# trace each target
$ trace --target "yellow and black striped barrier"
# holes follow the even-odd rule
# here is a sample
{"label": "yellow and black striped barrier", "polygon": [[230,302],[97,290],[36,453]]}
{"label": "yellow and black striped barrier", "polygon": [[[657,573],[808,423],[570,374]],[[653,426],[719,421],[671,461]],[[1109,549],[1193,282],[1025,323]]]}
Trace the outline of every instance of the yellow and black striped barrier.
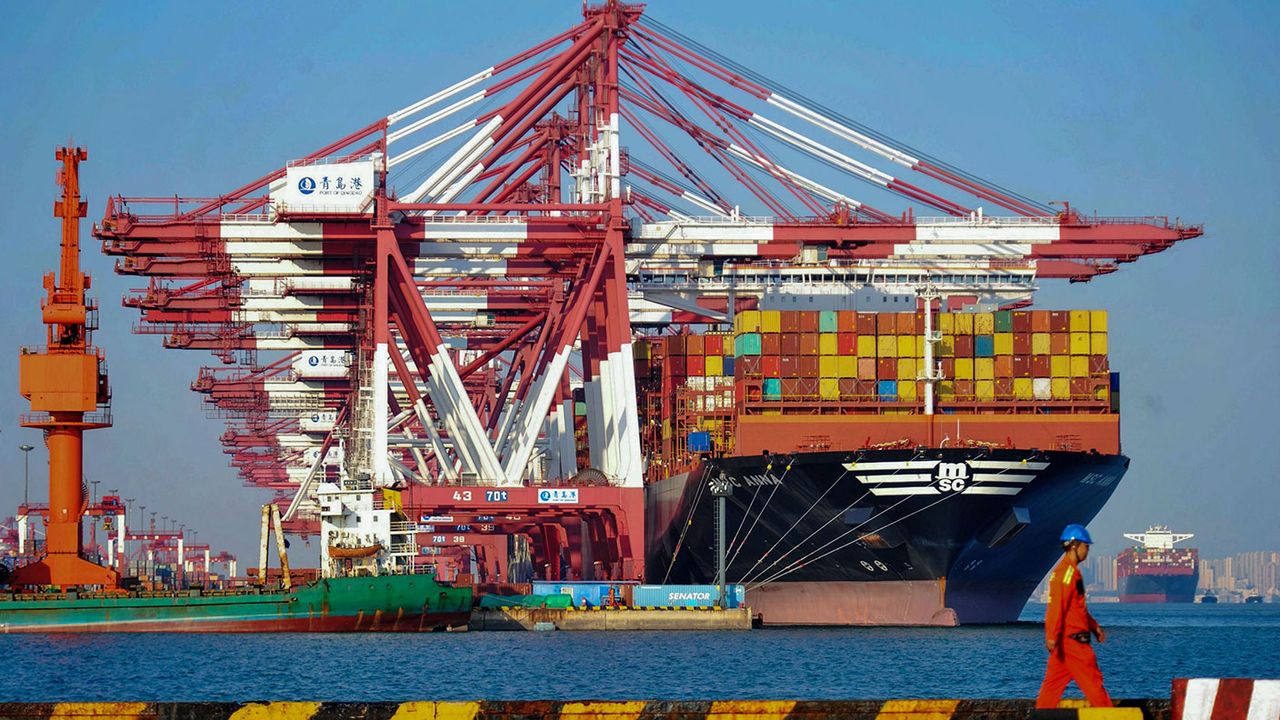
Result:
{"label": "yellow and black striped barrier", "polygon": [[1086,708],[1081,701],[1067,701],[1056,710],[1035,710],[1031,700],[753,701],[557,701],[393,702],[99,703],[0,703],[0,718],[7,720],[106,720],[115,718],[133,720],[523,720],[563,718],[569,720],[656,720],[670,718],[681,720],[953,720],[1170,720],[1169,700],[1122,700],[1116,708]]}

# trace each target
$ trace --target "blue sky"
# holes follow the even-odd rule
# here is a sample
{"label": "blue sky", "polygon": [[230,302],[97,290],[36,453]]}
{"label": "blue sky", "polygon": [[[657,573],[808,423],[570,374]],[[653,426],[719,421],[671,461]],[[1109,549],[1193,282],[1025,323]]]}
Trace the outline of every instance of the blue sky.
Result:
{"label": "blue sky", "polygon": [[[1273,50],[1280,14],[1272,4],[1174,3],[947,3],[721,2],[650,2],[650,15],[805,95],[965,169],[1041,200],[1069,200],[1080,209],[1114,215],[1161,214],[1206,224],[1207,235],[1087,285],[1049,284],[1039,296],[1041,306],[1110,309],[1113,366],[1122,372],[1124,446],[1133,468],[1092,527],[1104,551],[1122,547],[1120,535],[1158,521],[1198,535],[1194,542],[1209,556],[1280,546],[1280,459],[1271,407],[1280,396],[1276,365],[1280,349],[1280,242],[1270,210],[1277,195],[1280,55]],[[0,168],[0,239],[7,251],[0,301],[0,376],[11,379],[0,395],[0,508],[12,508],[22,496],[20,443],[39,440],[35,432],[18,428],[17,347],[44,337],[37,317],[41,275],[57,261],[53,148],[71,138],[90,149],[82,175],[92,220],[100,218],[107,194],[199,196],[227,191],[575,23],[580,7],[576,2],[521,2],[484,17],[461,3],[274,3],[208,6],[44,2],[13,6],[0,30]],[[90,434],[88,476],[200,529],[200,537],[249,557],[256,540],[255,509],[266,494],[240,486],[217,442],[223,423],[208,419],[188,385],[209,355],[162,350],[159,337],[129,334],[137,315],[120,307],[119,298],[143,279],[118,276],[90,238],[83,265],[93,274],[115,394],[116,428]],[[32,454],[34,496],[46,497],[42,446]]]}

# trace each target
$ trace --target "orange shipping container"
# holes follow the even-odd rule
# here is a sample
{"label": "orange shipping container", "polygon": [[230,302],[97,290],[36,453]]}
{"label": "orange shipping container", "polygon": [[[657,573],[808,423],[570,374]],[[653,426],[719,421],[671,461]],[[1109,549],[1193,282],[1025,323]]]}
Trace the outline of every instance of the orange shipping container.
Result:
{"label": "orange shipping container", "polygon": [[1012,332],[1017,333],[1028,333],[1033,332],[1032,325],[1032,313],[1028,311],[1016,311],[1012,313]]}
{"label": "orange shipping container", "polygon": [[913,312],[900,312],[896,314],[896,333],[899,335],[912,335],[918,332],[916,325],[916,314]]}
{"label": "orange shipping container", "polygon": [[878,380],[888,380],[897,379],[897,360],[890,358],[882,358],[877,361],[877,371],[876,376]]}
{"label": "orange shipping container", "polygon": [[897,330],[896,315],[892,313],[884,312],[874,314],[876,323],[875,334],[883,336],[888,335],[895,335]]}
{"label": "orange shipping container", "polygon": [[858,312],[856,315],[856,331],[859,336],[873,336],[877,334],[878,317],[876,313],[864,312]]}
{"label": "orange shipping container", "polygon": [[837,333],[857,333],[856,322],[856,312],[848,310],[837,311]]}
{"label": "orange shipping container", "polygon": [[[773,356],[781,354],[781,341],[782,335],[770,333],[761,335],[761,354],[765,356]],[[710,342],[708,342],[708,355],[711,355],[710,348]]]}
{"label": "orange shipping container", "polygon": [[1013,340],[1013,350],[1011,354],[1015,355],[1024,356],[1032,354],[1032,333],[1015,333]]}
{"label": "orange shipping container", "polygon": [[819,333],[819,327],[820,313],[816,311],[801,311],[800,316],[800,332],[805,333]]}
{"label": "orange shipping container", "polygon": [[1070,354],[1070,337],[1069,333],[1052,333],[1050,336],[1050,352],[1054,355],[1066,355]]}
{"label": "orange shipping container", "polygon": [[994,372],[996,378],[1013,378],[1013,364],[1014,358],[1010,355],[998,355],[994,360]]}
{"label": "orange shipping container", "polygon": [[859,380],[876,380],[876,370],[877,362],[874,357],[859,357],[857,360],[857,376]]}
{"label": "orange shipping container", "polygon": [[799,334],[800,342],[800,355],[805,356],[813,355],[814,356],[819,355],[819,336],[815,334]]}
{"label": "orange shipping container", "polygon": [[785,355],[800,355],[800,338],[799,334],[793,333],[785,333],[780,336],[780,354]]}
{"label": "orange shipping container", "polygon": [[1031,320],[1031,332],[1051,332],[1053,312],[1049,311],[1039,310],[1033,310]]}
{"label": "orange shipping container", "polygon": [[800,311],[781,311],[780,324],[781,332],[786,333],[800,333]]}
{"label": "orange shipping container", "polygon": [[708,334],[704,336],[704,351],[706,355],[718,355],[722,356],[725,354],[724,345],[725,336],[720,334]]}

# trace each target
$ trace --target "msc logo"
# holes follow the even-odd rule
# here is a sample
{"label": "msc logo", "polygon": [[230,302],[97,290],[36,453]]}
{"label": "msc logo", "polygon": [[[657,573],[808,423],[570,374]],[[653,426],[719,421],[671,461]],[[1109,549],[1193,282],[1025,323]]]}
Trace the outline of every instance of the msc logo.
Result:
{"label": "msc logo", "polygon": [[316,183],[314,179],[310,177],[303,177],[298,182],[298,189],[303,195],[308,195],[314,192],[316,188]]}
{"label": "msc logo", "polygon": [[969,465],[965,462],[941,462],[934,468],[932,485],[942,494],[961,493],[967,487],[971,478],[971,471]]}

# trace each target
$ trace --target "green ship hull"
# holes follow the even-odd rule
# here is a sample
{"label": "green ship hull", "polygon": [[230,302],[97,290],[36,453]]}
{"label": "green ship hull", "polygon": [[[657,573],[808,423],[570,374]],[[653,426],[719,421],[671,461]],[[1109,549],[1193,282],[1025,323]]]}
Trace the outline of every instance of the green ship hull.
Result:
{"label": "green ship hull", "polygon": [[428,574],[323,579],[286,591],[250,591],[110,594],[29,595],[0,593],[0,633],[105,632],[416,632],[466,625],[472,604],[472,590],[442,584]]}

